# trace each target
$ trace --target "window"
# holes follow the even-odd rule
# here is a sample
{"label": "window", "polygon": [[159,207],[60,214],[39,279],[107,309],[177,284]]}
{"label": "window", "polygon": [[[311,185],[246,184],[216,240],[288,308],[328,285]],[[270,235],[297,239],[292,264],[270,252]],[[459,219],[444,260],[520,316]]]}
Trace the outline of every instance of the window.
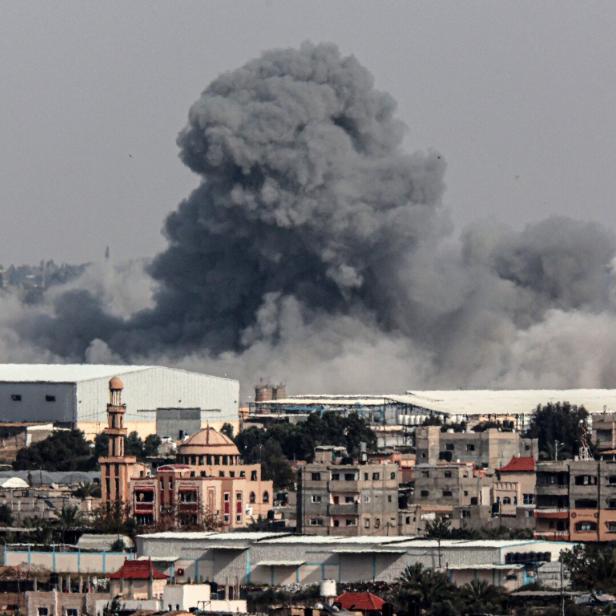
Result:
{"label": "window", "polygon": [[611,509],[616,509],[616,499],[608,499],[608,508]]}
{"label": "window", "polygon": [[321,474],[318,472],[315,472],[311,473],[311,480],[314,481],[320,481],[321,479]]}
{"label": "window", "polygon": [[310,525],[313,526],[323,526],[323,522],[322,518],[311,518],[310,521]]}
{"label": "window", "polygon": [[380,473],[376,472],[372,474],[372,480],[380,480]]}
{"label": "window", "polygon": [[391,503],[392,501],[392,496],[390,495],[388,495],[388,502]]}
{"label": "window", "polygon": [[337,473],[332,473],[332,480],[339,480],[340,478],[340,474],[336,472]]}
{"label": "window", "polygon": [[376,529],[380,528],[380,518],[375,518],[374,523],[374,528]]}
{"label": "window", "polygon": [[49,613],[48,608],[44,607],[39,607],[37,611],[38,615],[39,616],[48,616]]}
{"label": "window", "polygon": [[475,445],[471,443],[468,443],[466,446],[466,448],[467,452],[471,452],[475,451]]}
{"label": "window", "polygon": [[368,481],[369,479],[369,473],[365,472],[364,475],[364,481]]}
{"label": "window", "polygon": [[471,505],[478,505],[478,497],[471,497],[470,502]]}
{"label": "window", "polygon": [[345,496],[345,503],[350,504],[354,503],[355,501],[353,496]]}
{"label": "window", "polygon": [[265,504],[269,503],[269,495],[268,491],[264,491],[263,494],[263,503]]}
{"label": "window", "polygon": [[355,526],[356,524],[356,520],[353,518],[349,519],[346,519],[345,522],[346,526]]}
{"label": "window", "polygon": [[452,476],[452,472],[450,471],[444,471],[444,477],[447,478],[451,478]]}
{"label": "window", "polygon": [[236,516],[236,523],[241,523],[242,521],[242,515],[238,514]]}
{"label": "window", "polygon": [[391,480],[395,480],[396,478],[396,474],[395,472],[391,472],[390,474],[390,478]]}
{"label": "window", "polygon": [[249,503],[252,504],[256,503],[256,495],[254,491],[251,491],[249,495]]}
{"label": "window", "polygon": [[583,521],[576,523],[575,527],[576,531],[585,532],[591,532],[597,530],[597,526],[596,522],[590,521]]}
{"label": "window", "polygon": [[469,494],[467,490],[465,490],[464,492],[463,490],[463,495],[466,497],[468,497],[468,493]]}
{"label": "window", "polygon": [[322,497],[319,495],[312,495],[311,498],[311,502],[314,503],[321,503],[322,501]]}
{"label": "window", "polygon": [[[55,402],[56,400],[56,396],[54,395],[46,395],[45,398],[46,402]],[[67,614],[68,612],[70,610],[67,610]],[[75,611],[76,613],[76,610]]]}
{"label": "window", "polygon": [[612,521],[608,521],[607,523],[606,521],[607,532],[612,533],[616,533],[616,522]]}
{"label": "window", "polygon": [[[11,396],[11,400],[14,401],[20,401],[22,400],[22,396],[19,394],[12,394]],[[40,608],[38,609],[43,609],[47,610],[47,608]]]}
{"label": "window", "polygon": [[411,522],[410,517],[411,516],[406,516],[405,519],[405,523],[406,525],[410,525]]}
{"label": "window", "polygon": [[610,475],[608,478],[608,480],[609,484],[614,485],[616,485],[616,475]]}
{"label": "window", "polygon": [[452,443],[446,443],[445,447],[446,451],[454,451],[455,447],[456,446]]}
{"label": "window", "polygon": [[442,495],[443,493],[443,497],[447,498],[451,498],[452,496],[452,491],[450,490],[443,490]]}
{"label": "window", "polygon": [[580,509],[597,509],[597,500],[593,499],[576,499],[575,502],[575,508]]}
{"label": "window", "polygon": [[511,498],[506,496],[503,499],[503,504],[506,505],[510,505],[511,503]]}
{"label": "window", "polygon": [[597,485],[597,475],[577,475],[575,478],[575,485]]}
{"label": "window", "polygon": [[230,498],[230,494],[227,492],[225,492],[223,498],[224,501],[227,502],[228,502]]}
{"label": "window", "polygon": [[367,517],[364,521],[364,528],[369,529],[370,527],[370,519],[368,518]]}
{"label": "window", "polygon": [[333,522],[333,526],[335,527],[339,527],[340,523],[341,522],[337,519],[334,519]]}
{"label": "window", "polygon": [[257,479],[257,472],[258,471],[255,470],[251,471],[251,479],[252,481],[256,481]]}
{"label": "window", "polygon": [[345,481],[354,481],[356,478],[354,473],[345,473],[344,477]]}
{"label": "window", "polygon": [[421,473],[423,478],[429,478],[430,476],[430,475],[429,471],[422,471]]}
{"label": "window", "polygon": [[471,517],[471,513],[470,510],[462,510],[461,515],[461,516],[463,519],[467,519]]}
{"label": "window", "polygon": [[429,491],[427,490],[421,490],[420,495],[421,497],[425,497],[423,498],[429,497]]}
{"label": "window", "polygon": [[526,505],[530,505],[534,504],[534,499],[535,495],[533,493],[529,493],[527,494],[523,494],[523,504]]}
{"label": "window", "polygon": [[78,616],[78,610],[75,608],[67,608],[65,611],[66,616]]}
{"label": "window", "polygon": [[369,503],[370,501],[370,495],[366,494],[364,494],[363,497],[363,502],[365,503]]}

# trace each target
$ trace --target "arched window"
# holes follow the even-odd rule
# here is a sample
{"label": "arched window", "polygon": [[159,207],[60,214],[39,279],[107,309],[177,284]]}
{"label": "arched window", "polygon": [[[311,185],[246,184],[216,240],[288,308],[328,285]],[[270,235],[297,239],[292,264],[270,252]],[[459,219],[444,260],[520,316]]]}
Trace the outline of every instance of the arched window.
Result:
{"label": "arched window", "polygon": [[503,500],[503,504],[505,505],[509,505],[511,504],[511,500],[510,497],[504,497]]}
{"label": "arched window", "polygon": [[263,503],[269,503],[269,495],[268,491],[264,491],[263,494]]}
{"label": "arched window", "polygon": [[254,504],[256,501],[256,496],[255,492],[251,491],[249,495],[249,502],[250,504]]}

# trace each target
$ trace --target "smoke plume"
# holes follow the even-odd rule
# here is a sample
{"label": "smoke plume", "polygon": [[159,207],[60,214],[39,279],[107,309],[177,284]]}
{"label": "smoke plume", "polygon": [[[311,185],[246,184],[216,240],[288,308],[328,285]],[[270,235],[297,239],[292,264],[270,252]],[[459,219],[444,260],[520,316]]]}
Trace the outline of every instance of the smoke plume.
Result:
{"label": "smoke plume", "polygon": [[181,160],[202,179],[200,185],[169,216],[163,227],[169,246],[142,270],[137,264],[120,271],[90,268],[77,282],[48,294],[43,305],[25,308],[6,295],[0,320],[0,360],[39,359],[50,361],[135,361],[164,363],[238,376],[248,385],[260,374],[286,379],[293,390],[368,391],[422,387],[613,386],[616,375],[613,358],[616,339],[614,260],[616,245],[613,235],[596,224],[555,217],[519,230],[475,225],[456,235],[443,204],[445,161],[438,152],[407,153],[401,146],[405,130],[391,96],[376,89],[371,74],[353,57],[343,57],[335,46],[305,44],[299,49],[273,50],[210,83],[190,109],[187,125],[178,136]]}

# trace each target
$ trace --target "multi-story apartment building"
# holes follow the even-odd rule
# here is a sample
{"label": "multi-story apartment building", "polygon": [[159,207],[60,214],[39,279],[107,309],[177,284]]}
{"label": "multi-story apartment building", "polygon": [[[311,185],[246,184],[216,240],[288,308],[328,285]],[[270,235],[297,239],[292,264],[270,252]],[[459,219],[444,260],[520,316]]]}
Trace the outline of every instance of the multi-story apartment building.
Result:
{"label": "multi-story apartment building", "polygon": [[601,414],[595,414],[592,418],[592,439],[599,453],[616,450],[616,413],[603,413]]}
{"label": "multi-story apartment building", "polygon": [[492,499],[495,511],[502,516],[516,516],[518,508],[524,508],[531,512],[534,508],[536,483],[535,460],[531,455],[527,457],[514,457],[504,466],[497,470],[497,479],[494,483]]}
{"label": "multi-story apartment building", "polygon": [[350,463],[341,448],[318,448],[314,463],[303,465],[298,474],[297,515],[297,531],[304,534],[323,535],[398,535],[398,468],[396,464],[386,463]]}
{"label": "multi-story apartment building", "polygon": [[535,510],[536,526],[535,535],[540,538],[583,542],[610,541],[616,540],[616,462],[591,460],[568,460],[564,461],[537,463],[536,506]]}
{"label": "multi-story apartment building", "polygon": [[432,506],[436,506],[441,510],[446,507],[451,508],[489,504],[491,489],[494,479],[494,472],[476,468],[470,463],[442,463],[437,465],[419,464],[415,467],[415,482],[413,498],[413,504],[420,505],[425,512]]}
{"label": "multi-story apartment building", "polygon": [[514,456],[521,456],[537,458],[538,454],[538,439],[530,439],[521,437],[520,433],[515,431],[502,431],[496,428],[492,428],[477,432],[472,431],[456,432],[452,430],[442,431],[441,426],[421,426],[416,429],[415,438],[417,463],[434,465],[440,461],[449,462],[472,463],[481,467],[494,469],[506,465]]}

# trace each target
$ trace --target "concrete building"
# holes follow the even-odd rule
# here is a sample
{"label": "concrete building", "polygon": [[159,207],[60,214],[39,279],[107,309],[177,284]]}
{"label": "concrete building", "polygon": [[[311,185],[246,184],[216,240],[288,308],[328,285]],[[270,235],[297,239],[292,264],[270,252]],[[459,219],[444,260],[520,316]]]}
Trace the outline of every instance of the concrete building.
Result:
{"label": "concrete building", "polygon": [[398,535],[398,468],[396,464],[342,463],[347,453],[342,447],[320,447],[316,449],[315,461],[300,468],[298,475],[297,514],[297,531],[313,535],[342,535],[349,536],[383,534]]}
{"label": "concrete building", "polygon": [[199,409],[202,428],[208,424],[219,429],[225,421],[238,429],[239,381],[157,366],[101,365],[0,364],[0,422],[48,422],[67,427],[76,427],[82,430],[91,438],[100,433],[106,424],[105,406],[107,402],[109,378],[116,376],[124,382],[124,399],[129,410],[126,416],[126,426],[129,432],[135,429],[143,437],[156,432],[156,410]]}
{"label": "concrete building", "polygon": [[501,516],[516,516],[518,508],[522,508],[532,513],[535,503],[536,476],[535,471],[536,464],[533,456],[515,456],[505,465],[497,470],[497,479],[493,486],[492,500],[496,513]]}
{"label": "concrete building", "polygon": [[600,455],[616,452],[616,413],[603,413],[592,416],[592,440],[596,447]]}
{"label": "concrete building", "polygon": [[419,464],[415,467],[415,487],[412,502],[417,505],[421,505],[422,511],[429,510],[431,505],[437,505],[440,512],[447,506],[452,512],[454,507],[466,507],[491,504],[491,493],[495,477],[494,472],[477,469],[470,463],[442,463],[437,465]]}
{"label": "concrete building", "polygon": [[536,505],[535,509],[536,527],[535,536],[539,538],[583,542],[612,541],[616,540],[616,462],[610,461],[582,460],[553,461],[537,463]]}
{"label": "concrete building", "polygon": [[149,525],[168,524],[172,526],[188,526],[219,525],[227,531],[247,526],[251,522],[265,517],[273,504],[273,482],[261,478],[261,464],[242,464],[238,449],[231,439],[210,427],[206,427],[180,445],[177,456],[178,463],[159,467],[154,474],[131,479],[130,486],[132,511],[140,524]]}
{"label": "concrete building", "polygon": [[470,463],[487,468],[493,469],[506,465],[512,457],[521,456],[537,458],[538,454],[538,440],[522,438],[519,432],[513,431],[503,431],[493,428],[477,432],[472,431],[456,432],[452,430],[442,431],[440,426],[421,426],[416,429],[415,436],[416,458],[418,464],[426,464],[435,465],[440,461]]}

